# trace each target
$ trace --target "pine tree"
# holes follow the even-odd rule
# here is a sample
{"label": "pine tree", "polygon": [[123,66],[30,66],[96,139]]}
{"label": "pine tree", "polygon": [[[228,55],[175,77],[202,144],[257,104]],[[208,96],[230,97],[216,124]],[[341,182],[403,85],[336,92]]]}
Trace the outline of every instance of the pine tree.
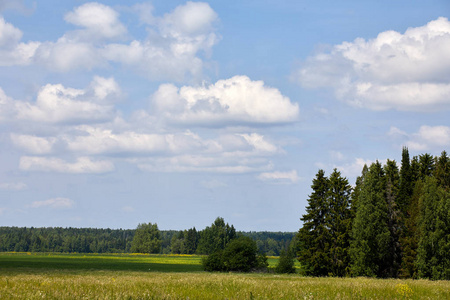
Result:
{"label": "pine tree", "polygon": [[437,280],[444,279],[450,279],[450,218],[449,214],[450,210],[450,192],[446,191],[438,185],[438,180],[433,177],[428,177],[425,181],[423,194],[419,202],[419,208],[420,214],[419,223],[420,237],[418,245],[416,266],[417,264],[418,276]]}
{"label": "pine tree", "polygon": [[401,220],[400,219],[401,213],[398,208],[399,183],[400,179],[399,172],[396,162],[388,159],[384,168],[386,176],[386,190],[385,194],[387,207],[388,226],[391,239],[389,245],[389,250],[388,252],[389,256],[384,258],[385,266],[387,270],[386,275],[389,277],[397,277],[401,262],[401,256],[400,237],[401,231],[400,224]]}
{"label": "pine tree", "polygon": [[313,191],[308,200],[308,205],[306,208],[306,213],[302,217],[303,225],[297,235],[299,243],[299,251],[297,255],[300,262],[306,275],[317,276],[327,276],[330,270],[329,267],[331,263],[331,259],[329,256],[330,241],[329,232],[326,222],[326,218],[329,212],[328,190],[329,182],[323,170],[319,170],[315,178],[311,187]]}
{"label": "pine tree", "polygon": [[402,214],[401,218],[407,218],[406,214],[407,207],[409,203],[410,198],[412,195],[414,184],[413,180],[409,154],[408,148],[404,147],[402,151],[402,157],[400,173],[399,184],[399,191],[397,200],[398,208]]}
{"label": "pine tree", "polygon": [[423,181],[427,177],[429,177],[433,175],[435,168],[435,160],[433,156],[427,153],[426,153],[419,156],[419,171],[420,177]]}
{"label": "pine tree", "polygon": [[402,278],[417,278],[417,272],[416,263],[417,251],[419,236],[418,228],[419,208],[419,198],[421,197],[423,188],[423,181],[419,180],[415,182],[414,189],[407,208],[407,218],[405,219],[405,223],[403,236],[401,240],[402,254],[402,261],[401,268],[399,276]]}
{"label": "pine tree", "polygon": [[450,189],[450,159],[447,155],[446,151],[443,151],[440,157],[436,159],[436,163],[435,176],[440,186],[446,189]]}
{"label": "pine tree", "polygon": [[386,178],[381,165],[378,161],[372,164],[364,178],[357,204],[357,209],[355,218],[353,223],[352,234],[353,238],[350,249],[352,260],[352,274],[359,276],[371,276],[386,277],[390,276],[388,267],[384,258],[389,257],[390,245],[392,239],[388,224],[388,207],[385,196],[386,186]]}
{"label": "pine tree", "polygon": [[329,188],[328,195],[330,211],[327,217],[327,226],[329,229],[331,242],[330,255],[332,262],[330,267],[332,275],[337,276],[345,276],[349,271],[350,257],[348,251],[349,252],[352,216],[350,209],[350,197],[352,189],[347,179],[342,177],[340,172],[335,169],[329,178]]}

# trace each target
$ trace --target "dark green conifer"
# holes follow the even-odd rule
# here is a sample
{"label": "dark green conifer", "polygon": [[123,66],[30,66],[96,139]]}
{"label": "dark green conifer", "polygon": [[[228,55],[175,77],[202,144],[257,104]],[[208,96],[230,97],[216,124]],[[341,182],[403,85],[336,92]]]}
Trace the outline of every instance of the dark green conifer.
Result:
{"label": "dark green conifer", "polygon": [[297,255],[300,262],[306,275],[317,276],[327,276],[329,272],[329,267],[331,264],[331,259],[329,255],[330,243],[329,230],[326,219],[329,212],[329,205],[328,196],[329,182],[323,170],[319,170],[315,178],[311,187],[313,191],[308,200],[308,205],[306,208],[306,212],[302,217],[303,225],[297,235],[299,243],[299,251]]}
{"label": "dark green conifer", "polygon": [[385,259],[390,256],[390,244],[392,240],[391,233],[388,226],[388,207],[385,196],[386,186],[386,177],[381,165],[378,161],[371,165],[364,179],[358,200],[357,212],[353,223],[352,234],[353,239],[351,244],[352,268],[352,273],[357,276],[368,276],[389,277],[390,268],[387,265]]}

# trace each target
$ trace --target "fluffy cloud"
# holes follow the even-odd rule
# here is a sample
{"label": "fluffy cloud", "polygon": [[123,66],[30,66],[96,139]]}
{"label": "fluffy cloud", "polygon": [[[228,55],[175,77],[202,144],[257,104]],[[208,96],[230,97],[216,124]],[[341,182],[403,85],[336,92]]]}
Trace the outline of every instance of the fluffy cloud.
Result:
{"label": "fluffy cloud", "polygon": [[98,67],[106,66],[107,62],[95,46],[90,43],[84,42],[78,42],[69,40],[65,37],[61,37],[57,42],[45,42],[39,45],[35,52],[33,59],[33,62],[44,66],[50,70],[60,72],[67,72],[73,70],[78,70],[82,69],[91,70]]}
{"label": "fluffy cloud", "polygon": [[150,78],[171,78],[177,80],[182,80],[187,72],[195,77],[199,76],[203,67],[203,62],[199,57],[200,51],[208,54],[219,39],[213,25],[218,19],[217,15],[207,3],[200,3],[188,2],[177,7],[173,11],[159,18],[152,15],[152,6],[138,6],[143,9],[140,14],[141,20],[150,25],[148,38],[142,41],[136,40],[127,45],[123,44],[107,44],[102,51],[103,56],[110,61],[119,62],[136,70]]}
{"label": "fluffy cloud", "polygon": [[25,65],[29,64],[34,56],[36,51],[40,45],[38,42],[20,43],[22,36],[22,32],[11,24],[6,22],[3,17],[0,16],[0,66]]}
{"label": "fluffy cloud", "polygon": [[[272,170],[271,156],[282,154],[283,150],[267,136],[256,132],[233,133],[211,131],[204,136],[189,130],[180,131],[178,127],[173,128],[167,127],[162,132],[160,127],[155,127],[152,123],[163,110],[167,114],[162,117],[168,119],[168,113],[191,114],[189,122],[198,122],[197,118],[199,102],[207,101],[205,97],[210,97],[212,101],[223,101],[228,111],[221,112],[213,111],[210,117],[220,120],[213,126],[242,123],[249,125],[255,123],[286,122],[297,117],[298,107],[293,104],[276,89],[265,87],[262,82],[253,82],[245,77],[238,77],[201,88],[183,87],[178,95],[186,96],[186,107],[178,107],[168,102],[164,103],[164,99],[170,101],[169,97],[158,97],[158,111],[153,111],[154,115],[145,114],[152,120],[147,124],[134,123],[133,118],[130,123],[120,118],[115,111],[115,102],[122,92],[113,78],[95,77],[86,89],[75,89],[56,84],[45,85],[39,92],[35,103],[14,100],[8,97],[0,90],[0,105],[5,107],[0,116],[2,120],[14,124],[15,130],[9,133],[12,144],[23,152],[19,166],[22,171],[41,171],[67,173],[102,173],[114,170],[113,161],[124,159],[142,169],[151,171],[180,172],[202,171],[228,173],[265,172]],[[111,161],[107,160],[91,159],[92,156],[110,157]],[[67,161],[61,157],[69,155],[73,157],[73,161]],[[26,122],[27,126],[20,126]]]}
{"label": "fluffy cloud", "polygon": [[67,150],[78,153],[95,154],[129,153],[136,153],[134,154],[144,153],[152,155],[167,153],[175,153],[197,151],[206,152],[217,151],[221,148],[216,142],[209,140],[203,140],[197,135],[189,131],[184,133],[168,134],[156,134],[140,133],[133,131],[127,131],[118,133],[114,133],[109,129],[105,129],[89,126],[78,127],[80,135],[75,136],[63,136],[62,139],[67,145]]}
{"label": "fluffy cloud", "polygon": [[441,17],[421,27],[410,28],[403,34],[393,31],[382,32],[375,39],[367,40],[359,38],[352,42],[347,42],[334,46],[329,53],[320,53],[308,59],[303,67],[295,73],[294,77],[305,87],[310,88],[330,87],[334,89],[336,96],[350,104],[375,110],[382,110],[391,109],[416,111],[427,110],[435,110],[450,107],[450,45],[450,23],[447,18]]}
{"label": "fluffy cloud", "polygon": [[298,175],[296,170],[291,170],[293,171],[285,172],[281,172],[277,171],[273,172],[267,172],[261,173],[257,178],[263,181],[275,183],[279,184],[282,183],[284,184],[289,183],[295,183],[299,181],[300,179]]}
{"label": "fluffy cloud", "polygon": [[11,139],[14,145],[30,153],[35,154],[48,154],[52,152],[56,142],[57,142],[57,138],[53,137],[41,137],[22,134],[11,134]]}
{"label": "fluffy cloud", "polygon": [[[112,119],[116,113],[113,104],[120,95],[120,89],[113,78],[109,78],[95,77],[93,81],[89,87],[83,90],[81,89],[67,88],[60,84],[48,84],[41,88],[39,92],[35,103],[19,101],[14,101],[6,96],[0,88],[0,106],[5,109],[0,114],[0,120],[5,119],[8,114],[10,119],[31,121],[47,123],[54,123],[101,122]],[[3,113],[6,110],[9,114]]]}
{"label": "fluffy cloud", "polygon": [[441,151],[450,146],[450,127],[446,126],[429,126],[425,125],[420,127],[416,133],[409,134],[393,126],[387,134],[397,140],[400,140],[402,144],[407,146],[410,150],[423,151],[432,150]]}
{"label": "fluffy cloud", "polygon": [[177,123],[184,123],[199,124],[207,126],[215,126],[225,124],[256,124],[285,123],[297,120],[299,113],[298,105],[291,103],[289,98],[282,95],[278,89],[265,86],[263,81],[252,81],[246,76],[236,76],[229,79],[221,80],[208,86],[197,87],[185,86],[178,88],[171,84],[162,84],[152,97],[152,103],[155,114],[161,115],[168,120]]}
{"label": "fluffy cloud", "polygon": [[75,203],[73,200],[66,198],[51,198],[53,199],[49,199],[41,201],[36,201],[32,202],[31,207],[34,208],[46,207],[54,209],[68,209],[73,207]]}
{"label": "fluffy cloud", "polygon": [[58,158],[44,157],[35,157],[25,156],[20,158],[19,169],[26,171],[45,171],[49,172],[70,173],[76,174],[93,173],[101,173],[110,172],[114,170],[114,166],[112,162],[108,161],[100,160],[94,161],[87,157],[79,157],[75,162],[71,163]]}
{"label": "fluffy cloud", "polygon": [[20,43],[22,32],[0,17],[0,65],[6,66],[15,65],[28,65],[34,63],[44,66],[53,71],[64,72],[81,69],[88,70],[108,66],[108,62],[116,62],[124,65],[151,79],[168,79],[183,80],[187,74],[196,77],[200,76],[204,64],[200,57],[201,53],[209,54],[213,46],[218,42],[219,38],[215,32],[214,24],[218,21],[217,15],[207,3],[200,3],[188,2],[175,8],[173,12],[166,14],[162,17],[153,16],[151,6],[143,5],[134,8],[142,7],[146,13],[145,18],[140,10],[141,19],[146,19],[148,36],[143,40],[136,39],[127,44],[121,43],[114,43],[110,40],[123,39],[128,31],[119,19],[119,15],[113,8],[94,2],[81,5],[65,15],[65,21],[83,28],[64,33],[57,41],[49,41]]}
{"label": "fluffy cloud", "polygon": [[119,20],[119,14],[110,7],[105,5],[94,2],[87,3],[76,8],[71,12],[67,13],[64,18],[69,23],[85,28],[85,29],[77,31],[72,34],[75,39],[92,40],[117,38],[123,36],[127,31],[124,25]]}

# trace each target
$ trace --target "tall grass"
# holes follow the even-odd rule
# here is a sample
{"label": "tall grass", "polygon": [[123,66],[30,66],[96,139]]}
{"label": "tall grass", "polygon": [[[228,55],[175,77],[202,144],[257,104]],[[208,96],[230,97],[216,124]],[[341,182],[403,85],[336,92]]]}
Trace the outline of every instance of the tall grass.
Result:
{"label": "tall grass", "polygon": [[[164,256],[127,256],[63,255],[0,255],[0,299],[450,299],[450,281],[409,280],[387,280],[363,278],[309,278],[296,275],[213,273],[187,271],[188,259],[195,267],[199,262],[200,257]],[[151,266],[159,265],[166,267],[180,263],[182,272],[161,272],[150,269],[140,270],[134,265]],[[48,259],[49,267],[26,265],[36,260],[42,260],[44,256]],[[57,258],[62,259],[59,266],[50,262]],[[15,264],[3,265],[9,260],[16,259]]]}
{"label": "tall grass", "polygon": [[97,271],[75,274],[62,271],[36,274],[9,273],[0,275],[0,299],[7,299],[450,299],[450,282],[438,281],[414,280],[387,280],[360,278],[306,278],[295,275],[285,276],[261,274],[213,274],[200,272],[196,273],[172,273],[113,271]]}

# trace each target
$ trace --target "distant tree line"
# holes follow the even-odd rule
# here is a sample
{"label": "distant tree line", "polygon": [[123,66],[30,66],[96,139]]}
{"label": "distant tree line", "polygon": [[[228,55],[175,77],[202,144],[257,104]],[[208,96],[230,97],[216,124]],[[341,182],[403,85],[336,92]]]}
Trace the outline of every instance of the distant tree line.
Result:
{"label": "distant tree line", "polygon": [[179,254],[209,254],[218,249],[223,249],[228,242],[240,235],[248,236],[256,242],[258,250],[270,256],[279,254],[290,242],[296,233],[272,232],[236,232],[234,226],[225,223],[224,219],[219,217],[212,224],[201,231],[197,231],[195,227],[183,231],[165,230],[159,230],[156,223],[141,224],[135,229],[106,229],[84,228],[70,228],[52,227],[48,228],[0,227],[0,252],[63,252],[72,253],[131,253],[135,252],[146,253]]}
{"label": "distant tree line", "polygon": [[297,255],[306,275],[319,276],[368,276],[373,277],[450,279],[450,159],[445,151],[437,158],[427,153],[410,159],[408,148],[403,148],[400,169],[395,161],[388,159],[384,166],[378,161],[363,168],[361,176],[357,178],[354,189],[349,185],[348,181],[336,170],[327,178],[323,170],[319,170],[313,181],[312,190],[305,213],[302,217],[303,225],[299,231],[296,240]]}

